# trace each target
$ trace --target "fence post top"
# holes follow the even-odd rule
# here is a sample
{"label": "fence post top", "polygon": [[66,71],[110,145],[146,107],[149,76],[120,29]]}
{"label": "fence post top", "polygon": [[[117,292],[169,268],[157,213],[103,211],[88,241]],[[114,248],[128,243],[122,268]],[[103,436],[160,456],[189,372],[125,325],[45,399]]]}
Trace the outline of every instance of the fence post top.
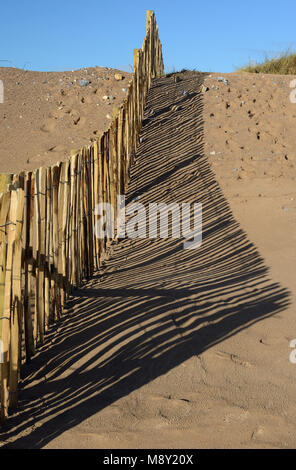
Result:
{"label": "fence post top", "polygon": [[133,68],[135,73],[135,68],[136,68],[139,62],[139,57],[141,50],[142,49],[134,49],[133,60]]}
{"label": "fence post top", "polygon": [[149,29],[150,25],[150,19],[153,15],[154,17],[154,11],[152,10],[147,10],[146,15],[146,33]]}

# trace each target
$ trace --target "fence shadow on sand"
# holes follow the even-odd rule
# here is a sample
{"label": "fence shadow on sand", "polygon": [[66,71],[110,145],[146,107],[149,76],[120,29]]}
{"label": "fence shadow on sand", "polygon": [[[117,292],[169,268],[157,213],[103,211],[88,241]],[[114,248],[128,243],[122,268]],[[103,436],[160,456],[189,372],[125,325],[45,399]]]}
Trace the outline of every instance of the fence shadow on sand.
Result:
{"label": "fence shadow on sand", "polygon": [[[127,196],[128,202],[140,195],[141,203],[156,202],[203,202],[203,244],[198,250],[184,250],[181,239],[126,239],[112,246],[112,256],[106,263],[103,273],[99,273],[82,288],[74,292],[72,301],[68,304],[68,313],[58,326],[49,331],[46,343],[32,363],[24,368],[23,385],[18,413],[9,419],[2,437],[9,440],[4,447],[41,448],[56,437],[119,399],[172,369],[194,355],[198,356],[207,349],[255,323],[284,310],[289,302],[289,292],[270,279],[263,259],[235,219],[208,164],[203,147],[203,112],[202,95],[199,90],[205,75],[190,72],[180,74],[181,80],[176,82],[173,77],[164,77],[155,81],[149,93],[142,131],[142,137],[135,163],[131,170],[131,181]],[[172,105],[181,106],[177,113],[171,110]]]}

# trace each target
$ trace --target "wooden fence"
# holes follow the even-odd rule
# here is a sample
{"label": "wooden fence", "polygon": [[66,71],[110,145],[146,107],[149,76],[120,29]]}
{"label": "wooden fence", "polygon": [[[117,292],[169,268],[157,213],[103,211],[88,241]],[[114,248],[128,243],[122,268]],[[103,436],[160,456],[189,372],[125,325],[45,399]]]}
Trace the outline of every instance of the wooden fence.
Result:
{"label": "wooden fence", "polygon": [[96,238],[94,229],[97,219],[94,209],[99,202],[111,202],[116,209],[116,195],[124,193],[129,177],[129,171],[137,146],[147,91],[150,87],[152,79],[163,74],[162,52],[154,12],[147,11],[146,34],[142,48],[134,51],[134,70],[125,99],[109,128],[102,136],[64,161],[52,166],[14,175],[9,191],[0,194],[0,360],[2,355],[0,386],[1,422],[7,418],[9,409],[17,407],[21,364],[33,356],[39,344],[43,343],[48,327],[62,316],[64,306],[73,286],[77,287],[99,267],[105,252],[107,240]]}

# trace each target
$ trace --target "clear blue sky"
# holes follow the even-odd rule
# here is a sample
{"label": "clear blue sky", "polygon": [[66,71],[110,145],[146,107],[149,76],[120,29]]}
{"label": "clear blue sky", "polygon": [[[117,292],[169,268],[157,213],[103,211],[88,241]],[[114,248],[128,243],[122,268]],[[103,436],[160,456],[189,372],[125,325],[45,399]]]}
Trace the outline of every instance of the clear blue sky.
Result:
{"label": "clear blue sky", "polygon": [[225,1],[161,0],[155,1],[129,0],[125,1],[111,0],[102,1],[96,0],[8,0],[0,4],[0,66],[12,66],[43,71],[68,70],[95,65],[126,69],[132,64],[133,49],[141,47],[145,32],[145,18],[147,9],[153,9],[156,13],[167,71],[189,68],[205,71],[230,72],[252,59],[257,60],[276,54],[290,47],[296,50],[296,2],[292,0],[231,0]]}

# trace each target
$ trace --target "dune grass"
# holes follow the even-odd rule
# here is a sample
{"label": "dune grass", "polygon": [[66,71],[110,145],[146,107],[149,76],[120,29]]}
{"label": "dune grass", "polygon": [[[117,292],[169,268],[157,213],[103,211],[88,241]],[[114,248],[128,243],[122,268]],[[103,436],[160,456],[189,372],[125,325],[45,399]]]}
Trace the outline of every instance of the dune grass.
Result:
{"label": "dune grass", "polygon": [[292,54],[289,52],[285,52],[279,57],[270,59],[266,58],[262,63],[252,63],[239,69],[241,71],[256,73],[285,74],[296,74],[296,53]]}

